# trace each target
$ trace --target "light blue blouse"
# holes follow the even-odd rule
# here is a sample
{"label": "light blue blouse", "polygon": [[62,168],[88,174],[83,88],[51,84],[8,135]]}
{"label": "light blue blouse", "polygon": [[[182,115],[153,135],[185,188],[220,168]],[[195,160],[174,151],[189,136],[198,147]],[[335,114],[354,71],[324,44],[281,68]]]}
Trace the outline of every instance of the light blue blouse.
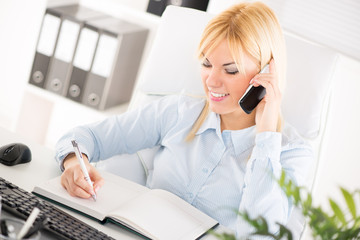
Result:
{"label": "light blue blouse", "polygon": [[249,227],[235,211],[248,211],[251,216],[263,215],[270,223],[272,231],[278,231],[274,222],[286,223],[291,210],[291,204],[274,179],[280,175],[282,168],[298,185],[303,185],[313,157],[312,149],[296,132],[296,130],[286,123],[282,132],[270,132],[256,133],[256,126],[240,130],[226,130],[221,132],[219,115],[211,112],[191,142],[184,142],[186,137],[203,108],[205,100],[181,95],[179,96],[168,96],[147,105],[142,108],[130,111],[93,124],[77,127],[62,137],[57,144],[56,158],[60,163],[67,154],[74,151],[69,140],[75,137],[84,153],[89,157],[90,163],[116,155],[126,153],[131,154],[145,148],[149,148],[159,145],[160,147],[154,158],[153,166],[149,171],[147,182],[148,188],[159,188],[172,192],[215,219],[221,224],[235,230],[240,237],[250,231]]}

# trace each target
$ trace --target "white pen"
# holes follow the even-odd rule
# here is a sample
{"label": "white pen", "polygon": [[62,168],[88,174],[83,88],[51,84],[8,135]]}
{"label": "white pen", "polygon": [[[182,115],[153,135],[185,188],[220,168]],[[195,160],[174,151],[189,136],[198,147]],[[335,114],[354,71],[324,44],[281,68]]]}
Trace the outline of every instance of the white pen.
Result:
{"label": "white pen", "polygon": [[35,207],[34,207],[31,213],[23,226],[18,234],[16,239],[22,239],[29,230],[30,228],[33,224],[40,211],[39,208]]}
{"label": "white pen", "polygon": [[[77,143],[75,140],[71,140],[72,144],[74,148],[74,150],[80,165],[86,181],[87,181],[92,188],[93,188],[93,184],[90,178],[87,170],[81,153]],[[92,194],[92,198],[96,201],[96,193]]]}

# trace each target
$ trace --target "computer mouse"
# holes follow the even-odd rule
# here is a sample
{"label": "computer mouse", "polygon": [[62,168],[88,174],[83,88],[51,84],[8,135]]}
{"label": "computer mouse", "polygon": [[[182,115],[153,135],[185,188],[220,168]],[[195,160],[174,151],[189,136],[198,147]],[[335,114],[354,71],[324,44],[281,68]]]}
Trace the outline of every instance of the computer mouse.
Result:
{"label": "computer mouse", "polygon": [[0,147],[0,162],[8,166],[11,166],[19,164],[26,163],[31,161],[31,152],[28,146],[25,145],[21,143],[13,143]]}

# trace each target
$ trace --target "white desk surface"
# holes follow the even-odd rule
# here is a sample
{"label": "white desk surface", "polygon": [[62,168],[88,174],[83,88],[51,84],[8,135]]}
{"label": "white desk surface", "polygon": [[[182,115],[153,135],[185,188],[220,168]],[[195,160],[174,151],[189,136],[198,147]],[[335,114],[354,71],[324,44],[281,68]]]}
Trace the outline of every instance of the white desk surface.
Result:
{"label": "white desk surface", "polygon": [[[30,148],[32,155],[32,161],[28,163],[11,166],[12,167],[0,164],[0,176],[5,179],[30,192],[33,190],[34,186],[42,182],[62,174],[57,164],[54,159],[54,151],[23,137],[0,127],[0,147],[12,143],[22,143],[26,145]],[[104,225],[69,210],[62,208],[61,209],[84,222],[92,226],[110,236],[116,239],[132,240],[143,239],[135,234],[128,231],[114,224],[108,223]],[[212,240],[217,239],[211,235],[206,235],[201,239]]]}

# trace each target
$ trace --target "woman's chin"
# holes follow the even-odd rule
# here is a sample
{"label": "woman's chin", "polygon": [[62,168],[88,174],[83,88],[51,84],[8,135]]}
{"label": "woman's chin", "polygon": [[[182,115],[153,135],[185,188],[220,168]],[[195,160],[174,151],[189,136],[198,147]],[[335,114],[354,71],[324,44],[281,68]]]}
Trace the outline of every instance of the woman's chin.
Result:
{"label": "woman's chin", "polygon": [[234,106],[230,107],[224,106],[218,106],[218,104],[212,104],[210,101],[210,110],[213,112],[221,115],[226,114],[232,113],[238,111],[242,109],[239,107]]}

